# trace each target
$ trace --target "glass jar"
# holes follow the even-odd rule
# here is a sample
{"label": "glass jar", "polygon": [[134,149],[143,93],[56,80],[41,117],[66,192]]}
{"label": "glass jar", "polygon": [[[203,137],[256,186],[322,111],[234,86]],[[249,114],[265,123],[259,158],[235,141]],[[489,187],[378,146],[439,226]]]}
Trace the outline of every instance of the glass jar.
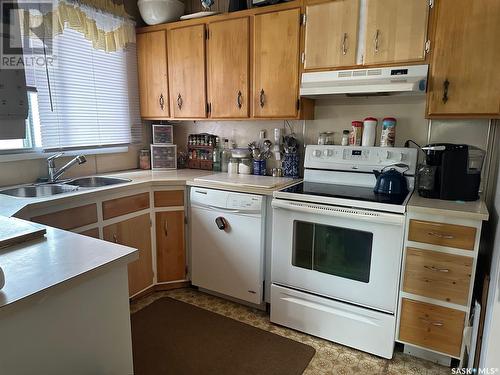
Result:
{"label": "glass jar", "polygon": [[147,149],[141,149],[139,155],[139,161],[140,169],[142,169],[146,170],[151,169],[150,155],[150,151]]}
{"label": "glass jar", "polygon": [[242,158],[239,164],[238,171],[239,174],[251,174],[252,170],[252,163],[251,159],[247,158]]}
{"label": "glass jar", "polygon": [[236,158],[231,158],[229,161],[227,170],[228,174],[238,174],[239,160]]}
{"label": "glass jar", "polygon": [[341,142],[342,147],[343,146],[348,146],[349,144],[349,139],[350,131],[348,130],[343,130]]}

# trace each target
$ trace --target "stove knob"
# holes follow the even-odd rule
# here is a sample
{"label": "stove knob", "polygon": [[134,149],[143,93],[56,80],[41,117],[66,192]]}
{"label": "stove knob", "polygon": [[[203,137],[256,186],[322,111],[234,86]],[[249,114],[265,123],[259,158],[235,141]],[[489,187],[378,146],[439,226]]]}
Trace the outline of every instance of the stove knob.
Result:
{"label": "stove knob", "polygon": [[316,157],[321,157],[322,153],[322,151],[318,149],[316,151],[315,149],[313,155]]}
{"label": "stove knob", "polygon": [[325,157],[329,157],[333,156],[333,150],[329,149],[326,150],[325,149],[323,153]]}
{"label": "stove knob", "polygon": [[402,152],[400,154],[399,161],[404,161],[406,158],[406,154]]}

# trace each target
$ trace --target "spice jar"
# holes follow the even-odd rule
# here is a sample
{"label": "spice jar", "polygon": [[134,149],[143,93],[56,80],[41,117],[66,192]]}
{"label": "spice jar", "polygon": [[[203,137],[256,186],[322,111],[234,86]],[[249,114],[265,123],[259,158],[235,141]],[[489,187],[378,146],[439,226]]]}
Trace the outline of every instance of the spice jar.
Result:
{"label": "spice jar", "polygon": [[342,147],[343,146],[348,146],[349,144],[349,139],[350,131],[348,130],[343,130],[341,142]]}

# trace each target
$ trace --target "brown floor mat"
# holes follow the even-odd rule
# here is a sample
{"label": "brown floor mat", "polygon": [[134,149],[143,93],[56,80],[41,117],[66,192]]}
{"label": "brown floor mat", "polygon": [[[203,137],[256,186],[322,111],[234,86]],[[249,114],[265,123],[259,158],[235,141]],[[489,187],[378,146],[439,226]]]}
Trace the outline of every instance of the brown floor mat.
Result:
{"label": "brown floor mat", "polygon": [[226,374],[285,375],[302,374],[315,352],[315,348],[251,326],[195,306],[169,298],[161,298],[131,316],[134,365],[135,375],[191,374]]}

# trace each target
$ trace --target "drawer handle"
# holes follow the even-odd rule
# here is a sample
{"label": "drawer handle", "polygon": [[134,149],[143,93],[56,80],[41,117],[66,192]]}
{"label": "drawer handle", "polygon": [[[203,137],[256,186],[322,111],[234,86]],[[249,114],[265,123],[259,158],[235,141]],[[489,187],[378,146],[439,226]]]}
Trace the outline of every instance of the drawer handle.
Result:
{"label": "drawer handle", "polygon": [[164,110],[164,98],[162,93],[159,97],[159,104],[162,111]]}
{"label": "drawer handle", "polygon": [[345,55],[347,54],[347,45],[346,47],[347,35],[349,34],[345,33],[343,34],[342,45],[342,54]]}
{"label": "drawer handle", "polygon": [[168,236],[168,221],[169,220],[165,219],[164,229],[164,233],[167,238]]}
{"label": "drawer handle", "polygon": [[114,243],[118,243],[118,238],[116,234],[113,234],[113,241]]}
{"label": "drawer handle", "polygon": [[378,53],[379,51],[379,38],[380,30],[378,29],[377,28],[374,41],[375,47],[374,46],[375,53]]}
{"label": "drawer handle", "polygon": [[241,91],[238,91],[237,96],[237,106],[240,110],[242,107],[242,95]]}
{"label": "drawer handle", "polygon": [[259,101],[260,103],[260,107],[263,108],[265,104],[265,93],[263,89],[261,89],[260,94]]}
{"label": "drawer handle", "polygon": [[444,326],[444,323],[439,321],[431,321],[425,318],[419,318],[422,322],[438,327]]}
{"label": "drawer handle", "polygon": [[427,234],[430,236],[432,236],[443,239],[453,239],[456,238],[452,235],[445,235],[440,233],[434,232],[428,232]]}
{"label": "drawer handle", "polygon": [[441,268],[436,268],[438,267],[424,265],[424,269],[425,268],[432,271],[437,272],[441,272],[445,273],[449,272],[449,269]]}

